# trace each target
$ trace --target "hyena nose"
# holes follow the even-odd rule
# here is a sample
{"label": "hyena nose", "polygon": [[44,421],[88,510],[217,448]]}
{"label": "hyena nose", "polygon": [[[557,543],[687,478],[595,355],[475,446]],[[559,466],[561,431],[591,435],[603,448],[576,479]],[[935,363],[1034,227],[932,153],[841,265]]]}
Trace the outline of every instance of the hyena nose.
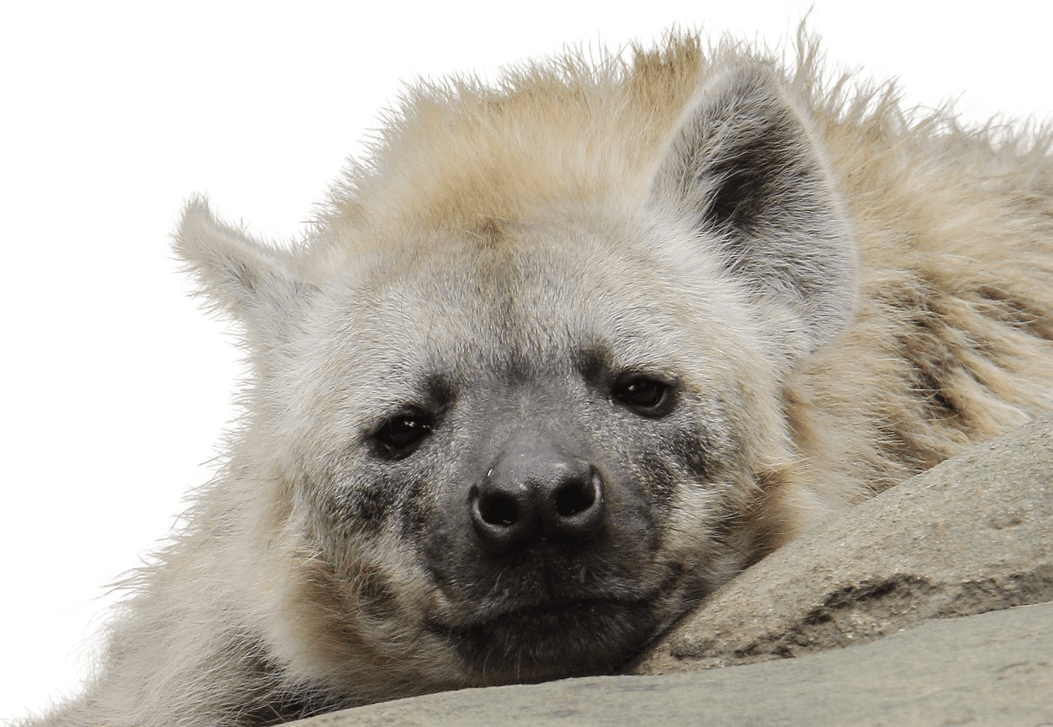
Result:
{"label": "hyena nose", "polygon": [[470,488],[469,501],[472,523],[477,536],[487,549],[498,554],[542,541],[579,544],[596,536],[603,529],[605,510],[603,482],[598,470],[589,463],[545,445],[530,444],[517,447],[501,456],[479,484]]}

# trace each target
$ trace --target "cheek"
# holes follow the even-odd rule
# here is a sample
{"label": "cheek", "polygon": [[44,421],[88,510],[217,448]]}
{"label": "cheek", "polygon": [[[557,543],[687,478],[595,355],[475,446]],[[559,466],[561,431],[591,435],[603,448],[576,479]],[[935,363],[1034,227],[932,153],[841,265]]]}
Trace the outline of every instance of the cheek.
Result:
{"label": "cheek", "polygon": [[723,447],[718,445],[708,429],[679,422],[672,417],[664,420],[650,421],[643,419],[637,421],[619,422],[622,426],[617,429],[611,427],[593,448],[602,457],[609,458],[614,466],[627,473],[635,489],[659,510],[667,510],[682,492],[708,488],[721,479],[724,467]]}
{"label": "cheek", "polygon": [[683,477],[678,468],[670,463],[669,459],[660,451],[645,451],[633,460],[629,469],[634,487],[649,501],[656,512],[662,512],[668,510],[683,482]]}
{"label": "cheek", "polygon": [[633,431],[628,435],[622,433],[623,440],[608,448],[613,454],[612,466],[622,472],[626,482],[652,510],[654,520],[663,534],[664,548],[680,553],[707,548],[706,544],[741,518],[742,483],[743,477],[738,467],[734,439],[714,416],[715,425],[679,421],[680,427],[671,417],[664,421],[633,423]]}
{"label": "cheek", "polygon": [[[331,459],[321,475],[309,484],[310,501],[308,506],[325,542],[333,543],[340,552],[333,552],[332,558],[346,557],[345,550],[351,545],[384,542],[410,567],[420,557],[421,543],[442,513],[456,506],[460,498],[467,502],[468,474],[461,458],[443,448],[443,443],[437,439],[402,461],[378,461],[367,452],[351,450]],[[465,491],[462,499],[451,491],[460,487]]]}

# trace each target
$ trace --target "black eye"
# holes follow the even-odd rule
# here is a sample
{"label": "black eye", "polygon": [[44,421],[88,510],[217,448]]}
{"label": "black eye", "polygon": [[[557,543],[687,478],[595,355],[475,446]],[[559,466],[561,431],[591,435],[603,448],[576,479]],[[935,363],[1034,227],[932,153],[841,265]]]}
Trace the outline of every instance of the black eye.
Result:
{"label": "black eye", "polygon": [[374,435],[375,440],[381,444],[387,454],[396,458],[408,456],[422,440],[432,432],[433,426],[432,417],[424,412],[416,410],[397,415],[384,422]]}
{"label": "black eye", "polygon": [[672,395],[670,391],[670,385],[654,379],[642,376],[634,376],[616,384],[612,391],[614,399],[620,403],[631,408],[641,415],[655,417],[664,416],[672,410]]}

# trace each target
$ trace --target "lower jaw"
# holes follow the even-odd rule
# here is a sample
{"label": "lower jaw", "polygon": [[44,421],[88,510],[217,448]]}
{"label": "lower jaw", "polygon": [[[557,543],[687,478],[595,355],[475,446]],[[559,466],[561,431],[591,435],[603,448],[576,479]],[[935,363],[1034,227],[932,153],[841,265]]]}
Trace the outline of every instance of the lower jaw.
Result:
{"label": "lower jaw", "polygon": [[507,613],[481,624],[451,628],[433,625],[432,630],[445,638],[483,684],[538,681],[567,677],[610,673],[632,658],[655,633],[658,627],[647,604],[597,601],[587,601],[541,609],[535,608]]}

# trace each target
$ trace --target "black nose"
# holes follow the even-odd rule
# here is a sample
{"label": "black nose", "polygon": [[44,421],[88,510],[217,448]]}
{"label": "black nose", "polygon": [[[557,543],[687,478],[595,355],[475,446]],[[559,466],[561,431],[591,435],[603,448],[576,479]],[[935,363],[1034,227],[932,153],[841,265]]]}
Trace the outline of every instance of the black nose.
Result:
{"label": "black nose", "polygon": [[603,529],[605,509],[602,477],[589,462],[568,454],[548,443],[529,441],[515,444],[499,457],[480,483],[470,488],[469,505],[473,527],[480,541],[493,553],[502,553],[543,540],[575,544],[584,542],[596,536]]}

